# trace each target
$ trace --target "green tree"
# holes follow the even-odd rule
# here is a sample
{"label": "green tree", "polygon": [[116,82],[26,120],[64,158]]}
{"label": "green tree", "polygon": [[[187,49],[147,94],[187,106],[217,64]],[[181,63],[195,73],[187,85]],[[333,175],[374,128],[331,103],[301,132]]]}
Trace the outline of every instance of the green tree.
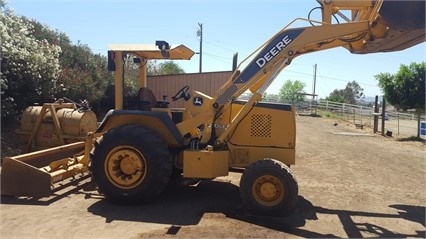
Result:
{"label": "green tree", "polygon": [[293,81],[289,79],[282,86],[278,94],[281,102],[289,103],[293,104],[299,101],[303,101],[304,97],[305,96],[301,95],[305,93],[304,89],[305,85],[304,83],[298,80]]}
{"label": "green tree", "polygon": [[[414,109],[418,117],[418,127],[420,127],[420,121],[421,115],[425,113],[425,75],[426,65],[425,61],[420,63],[411,63],[409,66],[401,64],[397,74],[381,73],[374,76],[378,80],[378,84],[384,93],[384,99],[399,110],[405,111],[409,109]],[[417,137],[420,138],[420,131],[417,129]]]}
{"label": "green tree", "polygon": [[99,54],[93,54],[90,48],[86,45],[79,43],[73,44],[66,34],[57,30],[53,30],[47,26],[40,23],[35,20],[30,21],[34,30],[32,34],[37,40],[46,40],[50,43],[59,46],[62,50],[59,57],[60,72],[57,77],[57,89],[55,93],[55,98],[67,97],[77,102],[84,100],[88,100],[92,106],[92,109],[96,112],[108,110],[111,106],[103,107],[106,109],[102,109],[100,103],[104,97],[109,97],[114,98],[112,94],[107,95],[106,92],[108,85],[113,84],[113,73],[108,71],[106,67],[107,58]]}
{"label": "green tree", "polygon": [[156,60],[152,61],[147,62],[151,64],[147,66],[147,73],[149,76],[160,75],[182,74],[186,72],[175,62],[170,60],[158,64]]}
{"label": "green tree", "polygon": [[345,101],[344,94],[342,89],[340,90],[335,89],[334,91],[329,94],[330,95],[326,97],[325,100],[334,102],[345,103]]}
{"label": "green tree", "polygon": [[345,88],[343,89],[338,90],[336,89],[332,92],[331,92],[329,96],[324,99],[326,100],[336,102],[352,104],[356,104],[357,101],[363,97],[363,90],[360,86],[356,81],[351,81],[353,82],[348,82]]}
{"label": "green tree", "polygon": [[159,68],[160,74],[163,75],[178,74],[182,74],[186,72],[176,63],[172,61],[165,61],[167,62],[160,63]]}
{"label": "green tree", "polygon": [[60,72],[59,55],[61,51],[60,47],[53,44],[44,39],[40,41],[33,36],[34,27],[26,19],[16,15],[13,11],[9,9],[3,0],[0,5],[0,38],[2,42],[1,47],[1,76],[0,80],[1,92],[1,113],[2,123],[6,120],[17,116],[29,105],[47,100],[52,100],[58,88],[57,79]]}
{"label": "green tree", "polygon": [[348,83],[344,90],[344,94],[345,98],[350,104],[354,104],[364,96],[363,92],[363,88],[355,81],[353,81]]}

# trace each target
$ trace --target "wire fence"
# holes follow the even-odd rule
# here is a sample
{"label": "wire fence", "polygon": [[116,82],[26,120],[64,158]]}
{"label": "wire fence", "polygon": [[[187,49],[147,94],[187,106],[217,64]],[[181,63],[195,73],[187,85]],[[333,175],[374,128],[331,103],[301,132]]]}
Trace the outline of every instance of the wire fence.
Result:
{"label": "wire fence", "polygon": [[[317,114],[326,117],[334,118],[347,121],[352,123],[356,126],[364,127],[373,129],[374,125],[374,117],[375,115],[373,107],[362,105],[357,105],[321,100],[319,101],[310,101],[298,102],[294,105],[298,114]],[[384,115],[385,121],[384,128],[384,132],[388,132],[399,137],[406,137],[417,136],[418,129],[419,131],[420,129],[422,138],[426,138],[426,119],[425,115],[421,115],[421,123],[419,128],[418,123],[418,119],[416,114],[400,112],[392,110],[386,110]],[[378,117],[377,131],[382,133],[382,114],[381,116],[382,109],[379,108],[380,115]],[[277,99],[269,99],[267,98],[262,101],[279,103]]]}

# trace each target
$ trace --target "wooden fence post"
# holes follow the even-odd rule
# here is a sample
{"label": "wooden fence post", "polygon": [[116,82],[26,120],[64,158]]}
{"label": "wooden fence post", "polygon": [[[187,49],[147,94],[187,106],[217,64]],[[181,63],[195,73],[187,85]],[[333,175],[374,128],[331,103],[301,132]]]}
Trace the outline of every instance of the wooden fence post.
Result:
{"label": "wooden fence post", "polygon": [[385,136],[384,130],[385,126],[385,100],[383,97],[382,108],[382,127],[381,132],[382,136]]}
{"label": "wooden fence post", "polygon": [[[374,121],[373,131],[375,134],[378,130],[378,116],[376,115],[374,115]],[[378,97],[376,94],[375,98],[375,102],[374,113],[378,113],[379,112],[378,105]]]}

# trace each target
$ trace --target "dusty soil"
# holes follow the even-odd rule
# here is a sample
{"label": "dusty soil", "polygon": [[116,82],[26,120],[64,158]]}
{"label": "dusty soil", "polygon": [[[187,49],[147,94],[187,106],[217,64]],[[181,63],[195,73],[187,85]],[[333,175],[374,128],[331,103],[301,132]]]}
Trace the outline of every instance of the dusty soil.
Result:
{"label": "dusty soil", "polygon": [[250,214],[241,204],[238,187],[240,174],[232,173],[228,176],[212,181],[201,182],[198,186],[173,185],[154,203],[138,206],[119,206],[111,204],[98,194],[88,178],[80,178],[72,182],[70,187],[59,188],[52,197],[39,199],[2,197],[0,207],[1,223],[0,234],[2,238],[204,238],[271,238],[392,237],[402,238],[409,237],[425,238],[426,176],[425,146],[423,142],[399,141],[371,133],[370,129],[357,129],[352,125],[327,119],[297,116],[297,160],[292,169],[299,183],[299,199],[295,210],[288,215],[277,217],[267,217]]}

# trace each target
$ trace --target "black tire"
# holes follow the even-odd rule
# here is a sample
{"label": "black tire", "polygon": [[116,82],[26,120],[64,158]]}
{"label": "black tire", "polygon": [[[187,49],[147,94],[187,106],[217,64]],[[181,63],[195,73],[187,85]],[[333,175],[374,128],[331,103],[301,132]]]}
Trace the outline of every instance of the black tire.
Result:
{"label": "black tire", "polygon": [[298,195],[298,185],[294,176],[287,165],[277,160],[271,159],[264,159],[255,162],[248,166],[241,177],[240,184],[240,194],[243,201],[249,208],[252,211],[256,213],[270,215],[279,215],[290,212],[294,207],[297,201]]}
{"label": "black tire", "polygon": [[122,204],[138,204],[150,201],[156,197],[161,193],[168,183],[172,168],[172,164],[170,160],[168,147],[165,141],[161,138],[159,134],[150,129],[142,127],[138,125],[124,125],[110,130],[97,140],[91,156],[91,169],[94,180],[98,186],[100,192],[109,200],[115,203]]}
{"label": "black tire", "polygon": [[172,172],[170,178],[172,180],[179,180],[183,178],[183,174],[182,176],[183,170],[175,167],[173,167]]}

